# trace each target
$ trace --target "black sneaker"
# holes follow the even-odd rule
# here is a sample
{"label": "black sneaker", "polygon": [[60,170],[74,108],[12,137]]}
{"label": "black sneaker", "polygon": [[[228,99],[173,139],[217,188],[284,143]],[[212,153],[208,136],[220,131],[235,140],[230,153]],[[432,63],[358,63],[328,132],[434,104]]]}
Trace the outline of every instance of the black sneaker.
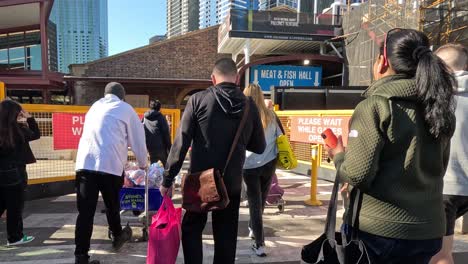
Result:
{"label": "black sneaker", "polygon": [[75,256],[75,264],[100,264],[100,261],[96,260],[89,261],[89,256],[85,255],[80,255],[82,256]]}
{"label": "black sneaker", "polygon": [[117,251],[120,250],[125,243],[131,240],[132,236],[132,230],[128,224],[126,224],[128,225],[124,228],[119,236],[115,236],[112,242],[113,249]]}

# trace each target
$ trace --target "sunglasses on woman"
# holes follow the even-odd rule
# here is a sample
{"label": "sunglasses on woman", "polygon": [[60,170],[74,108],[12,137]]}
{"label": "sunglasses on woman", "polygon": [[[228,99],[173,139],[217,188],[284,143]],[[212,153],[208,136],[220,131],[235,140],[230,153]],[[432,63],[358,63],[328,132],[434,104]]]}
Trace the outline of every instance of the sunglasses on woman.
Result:
{"label": "sunglasses on woman", "polygon": [[387,52],[387,46],[388,36],[393,32],[397,32],[403,30],[403,28],[392,28],[394,29],[390,29],[385,35],[384,43],[383,44],[383,52],[384,66],[388,66],[389,64],[389,62]]}

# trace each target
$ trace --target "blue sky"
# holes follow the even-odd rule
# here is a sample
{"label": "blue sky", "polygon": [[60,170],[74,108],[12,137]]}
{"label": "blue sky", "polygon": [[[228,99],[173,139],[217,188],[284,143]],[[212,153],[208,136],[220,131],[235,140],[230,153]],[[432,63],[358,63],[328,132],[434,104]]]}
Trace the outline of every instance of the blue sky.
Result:
{"label": "blue sky", "polygon": [[108,19],[109,55],[113,55],[125,51],[143,46],[148,44],[151,37],[155,35],[166,33],[166,0],[108,0]]}

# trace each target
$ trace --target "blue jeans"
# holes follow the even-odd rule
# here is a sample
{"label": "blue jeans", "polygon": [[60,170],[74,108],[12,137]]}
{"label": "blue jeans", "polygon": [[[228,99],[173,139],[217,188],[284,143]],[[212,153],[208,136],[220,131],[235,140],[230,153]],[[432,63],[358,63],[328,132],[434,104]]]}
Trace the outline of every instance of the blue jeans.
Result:
{"label": "blue jeans", "polygon": [[[435,254],[439,252],[442,246],[442,238],[423,240],[410,240],[387,238],[371,234],[358,230],[358,239],[364,242],[366,247],[372,264],[427,264]],[[348,236],[352,230],[352,228],[348,226],[342,226],[345,232]]]}

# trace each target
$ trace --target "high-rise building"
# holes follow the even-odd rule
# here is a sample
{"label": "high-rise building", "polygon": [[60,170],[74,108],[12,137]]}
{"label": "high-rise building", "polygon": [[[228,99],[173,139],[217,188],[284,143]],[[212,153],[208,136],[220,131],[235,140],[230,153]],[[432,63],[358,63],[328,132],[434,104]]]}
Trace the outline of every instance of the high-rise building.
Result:
{"label": "high-rise building", "polygon": [[69,64],[81,64],[108,56],[108,15],[107,0],[55,0],[50,19],[56,24],[57,30],[57,45],[59,72],[69,73]]}
{"label": "high-rise building", "polygon": [[219,24],[224,22],[231,9],[257,10],[259,5],[259,0],[200,0],[200,11],[199,13],[200,29],[205,28]]}
{"label": "high-rise building", "polygon": [[55,23],[49,20],[47,25],[48,45],[48,55],[49,65],[50,71],[57,72],[58,72],[58,64],[57,43],[57,29]]}
{"label": "high-rise building", "polygon": [[260,1],[259,6],[259,10],[265,10],[276,7],[283,6],[288,6],[292,8],[297,9],[298,7],[298,0],[258,0]]}
{"label": "high-rise building", "polygon": [[169,38],[187,33],[188,32],[196,30],[199,28],[199,0],[167,0],[167,38]]}

